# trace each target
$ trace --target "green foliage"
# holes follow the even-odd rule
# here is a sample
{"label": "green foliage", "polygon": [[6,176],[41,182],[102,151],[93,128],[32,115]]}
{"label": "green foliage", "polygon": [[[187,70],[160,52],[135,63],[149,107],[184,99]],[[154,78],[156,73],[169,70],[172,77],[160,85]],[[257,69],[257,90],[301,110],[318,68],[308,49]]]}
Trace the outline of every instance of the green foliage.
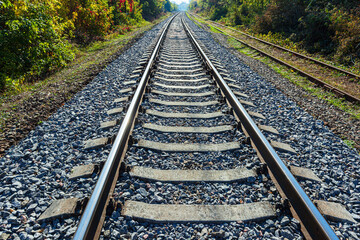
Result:
{"label": "green foliage", "polygon": [[268,4],[270,0],[222,0],[218,1],[212,0],[192,0],[189,5],[189,9],[196,12],[201,12],[208,16],[212,20],[217,20],[225,18],[230,25],[247,25],[252,24],[255,20],[255,16],[263,12]]}
{"label": "green foliage", "polygon": [[86,43],[95,39],[98,39],[105,36],[110,31],[112,24],[112,17],[113,19],[112,11],[112,7],[109,7],[107,0],[63,0],[61,8],[65,18],[70,19],[74,26],[74,34],[78,42],[82,43]]}
{"label": "green foliage", "polygon": [[135,0],[114,0],[109,3],[113,6],[113,16],[114,26],[129,25],[133,25],[142,21],[143,21],[142,15],[142,10],[140,4],[140,2]]}
{"label": "green foliage", "polygon": [[176,9],[176,5],[167,0],[62,0],[0,0],[0,92],[7,88],[18,89],[23,82],[37,80],[65,65],[75,57],[74,48],[70,43],[74,42],[85,46],[95,40],[102,40],[108,35],[113,32],[122,34],[130,31],[132,26],[140,24],[143,20],[142,14],[153,20],[165,11],[172,11]]}
{"label": "green foliage", "polygon": [[249,0],[191,0],[189,7],[192,11],[202,14],[212,20],[219,20],[229,25],[241,26],[255,33],[271,36],[269,33],[280,34],[283,39],[287,39],[311,53],[319,53],[329,58],[333,58],[342,64],[360,66],[360,4],[358,0]]}
{"label": "green foliage", "polygon": [[321,52],[324,54],[329,54],[334,51],[335,45],[331,38],[334,34],[333,30],[331,29],[331,25],[330,16],[328,13],[311,11],[307,13],[304,17],[300,18],[300,28],[298,40],[303,41],[305,47],[310,53]]}
{"label": "green foliage", "polygon": [[360,5],[359,8],[355,9],[350,13],[340,9],[336,8],[332,10],[330,19],[332,23],[331,27],[335,33],[332,38],[336,43],[338,47],[335,54],[336,59],[341,63],[347,65],[352,65],[356,64],[356,61],[360,59]]}
{"label": "green foliage", "polygon": [[144,19],[150,21],[148,20],[152,20],[159,16],[163,11],[165,2],[161,0],[140,0],[140,2],[142,6],[142,10]]}
{"label": "green foliage", "polygon": [[[0,24],[1,28],[0,33],[0,86],[2,91],[4,89],[6,82],[10,82],[15,88],[25,80],[34,80],[38,77],[50,71],[66,65],[66,62],[70,61],[74,58],[74,54],[72,53],[70,44],[62,37],[52,18],[48,13],[50,10],[48,5],[44,3],[35,4],[27,3],[21,6],[13,4],[9,1],[4,1],[0,7]],[[17,80],[12,82],[10,79]]]}
{"label": "green foliage", "polygon": [[211,10],[211,12],[210,19],[214,21],[217,20],[222,19],[220,18],[224,16],[227,14],[227,10],[225,7],[221,7],[215,8],[214,6]]}
{"label": "green foliage", "polygon": [[273,32],[279,32],[289,34],[293,33],[298,27],[299,23],[299,19],[304,15],[305,7],[303,3],[299,0],[277,0],[268,6],[265,12],[257,17],[257,20],[253,28],[258,32],[262,33]]}
{"label": "green foliage", "polygon": [[168,12],[171,12],[172,10],[172,5],[170,1],[168,0],[166,0],[164,6],[164,10]]}

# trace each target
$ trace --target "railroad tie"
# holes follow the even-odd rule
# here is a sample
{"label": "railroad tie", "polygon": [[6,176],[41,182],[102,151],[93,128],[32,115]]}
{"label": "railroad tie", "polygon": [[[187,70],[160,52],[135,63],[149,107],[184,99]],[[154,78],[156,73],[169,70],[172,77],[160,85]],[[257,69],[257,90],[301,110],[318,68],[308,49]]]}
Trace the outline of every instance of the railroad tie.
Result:
{"label": "railroad tie", "polygon": [[161,91],[152,89],[151,92],[151,93],[160,95],[171,96],[191,97],[203,97],[213,95],[215,95],[215,92],[207,91],[209,92],[193,93],[187,93],[169,92]]}
{"label": "railroad tie", "polygon": [[248,221],[257,221],[269,218],[275,217],[276,215],[274,208],[268,201],[233,205],[195,205],[173,204],[151,204],[135,201],[129,201],[131,200],[125,202],[125,204],[122,210],[122,215],[145,221],[156,222],[182,222],[186,223],[191,222],[219,222]]}
{"label": "railroad tie", "polygon": [[165,143],[152,141],[141,139],[137,142],[137,147],[141,147],[160,151],[171,152],[211,152],[226,151],[238,149],[240,148],[240,143],[238,142],[231,142],[214,144],[210,144],[188,143]]}
{"label": "railroad tie", "polygon": [[[182,89],[194,89],[192,90],[199,89],[208,88],[212,86],[208,84],[206,84],[198,86],[184,86],[170,85],[159,83],[154,83],[154,85],[165,88]],[[176,82],[176,80],[173,81]]]}
{"label": "railroad tie", "polygon": [[149,109],[145,111],[147,112],[145,113],[152,115],[165,118],[196,118],[194,119],[199,118],[209,119],[213,118],[222,117],[225,115],[221,112],[203,113],[179,113],[167,112],[163,112]]}
{"label": "railroad tie", "polygon": [[151,181],[160,182],[187,183],[185,182],[207,182],[226,183],[240,181],[245,181],[251,178],[253,179],[257,177],[256,169],[238,168],[226,170],[166,170],[156,169],[147,167],[137,166],[133,166],[129,172],[130,175],[137,178]]}
{"label": "railroad tie", "polygon": [[217,126],[213,127],[190,127],[172,126],[168,126],[158,125],[150,123],[146,123],[142,125],[144,126],[142,127],[156,131],[165,132],[185,133],[219,133],[232,130],[234,129],[234,127],[230,125]]}
{"label": "railroad tie", "polygon": [[205,81],[209,81],[209,78],[192,79],[179,79],[167,78],[159,76],[155,76],[155,79],[169,82],[183,82],[187,83],[191,82],[192,83]]}
{"label": "railroad tie", "polygon": [[157,99],[151,98],[148,100],[153,103],[164,105],[173,106],[205,106],[214,105],[219,103],[218,101],[214,101],[200,102],[194,102],[176,101],[165,101]]}

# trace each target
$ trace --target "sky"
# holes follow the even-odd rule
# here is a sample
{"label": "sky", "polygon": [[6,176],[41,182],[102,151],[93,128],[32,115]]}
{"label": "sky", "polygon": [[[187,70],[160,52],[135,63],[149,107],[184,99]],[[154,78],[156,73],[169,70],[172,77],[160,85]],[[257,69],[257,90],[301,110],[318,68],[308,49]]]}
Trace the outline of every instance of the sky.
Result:
{"label": "sky", "polygon": [[171,0],[171,1],[176,3],[177,4],[181,4],[183,2],[188,3],[191,1],[189,0]]}

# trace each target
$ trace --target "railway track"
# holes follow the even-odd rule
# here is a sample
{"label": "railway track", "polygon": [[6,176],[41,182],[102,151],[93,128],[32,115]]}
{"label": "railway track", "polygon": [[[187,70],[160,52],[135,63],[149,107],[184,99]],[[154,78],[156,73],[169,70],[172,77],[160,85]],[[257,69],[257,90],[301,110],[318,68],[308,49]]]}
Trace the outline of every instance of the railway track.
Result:
{"label": "railway track", "polygon": [[[126,110],[126,114],[121,121],[115,120],[100,124],[102,129],[110,129],[122,123],[115,138],[104,138],[87,141],[85,148],[90,149],[112,143],[110,154],[104,164],[96,167],[101,169],[96,185],[90,198],[80,201],[76,199],[50,208],[40,218],[44,221],[54,218],[51,214],[58,216],[61,208],[71,209],[67,214],[81,211],[82,215],[73,239],[96,239],[100,237],[121,238],[136,238],[128,232],[132,229],[156,228],[156,234],[143,231],[141,238],[153,238],[180,239],[181,237],[169,232],[177,223],[177,229],[185,232],[183,238],[199,237],[230,238],[229,232],[246,231],[250,229],[263,229],[264,222],[270,225],[277,221],[281,222],[287,237],[315,239],[339,239],[315,205],[306,194],[296,179],[319,180],[309,169],[287,166],[274,149],[280,151],[295,152],[289,145],[267,140],[265,136],[278,135],[278,131],[272,127],[263,124],[264,116],[257,112],[257,108],[228,75],[224,66],[216,60],[191,30],[184,19],[184,14],[178,14],[171,18],[164,26],[156,40],[149,47],[130,79],[122,84],[129,87],[120,91],[128,97],[115,99],[115,103],[129,101],[127,108],[115,108],[108,111],[108,115],[115,115]],[[88,167],[81,173],[76,173],[78,178],[89,174]],[[203,229],[197,235],[192,224]],[[265,230],[264,237],[272,231],[270,227]],[[316,201],[317,205],[326,205],[325,201]]]}
{"label": "railway track", "polygon": [[[246,99],[246,95],[231,90],[221,75],[226,76],[226,71],[222,71],[222,66],[206,54],[179,15],[166,26],[149,60],[120,129],[109,157],[103,169],[93,194],[88,203],[74,238],[79,239],[88,239],[99,236],[100,231],[109,196],[124,191],[115,187],[117,176],[125,155],[125,150],[138,109],[141,108],[142,112],[138,117],[141,123],[136,129],[144,137],[137,140],[137,134],[133,134],[134,153],[140,157],[141,150],[154,150],[154,157],[159,158],[165,153],[170,153],[167,157],[172,158],[172,153],[182,152],[182,156],[189,155],[196,159],[195,153],[228,152],[246,148],[246,157],[254,159],[254,152],[247,148],[247,141],[252,144],[271,171],[276,182],[281,186],[286,197],[290,200],[295,211],[312,237],[321,239],[337,237],[303,191],[300,186],[262,134],[255,123],[242,105],[254,108],[253,104]],[[123,200],[122,215],[138,219],[156,222],[217,222],[250,221],[275,217],[274,202],[257,199],[241,204],[227,205],[153,204],[141,201],[127,200],[120,196],[117,200]],[[209,170],[206,161],[201,166],[190,159],[184,169],[168,170],[160,170],[147,165],[143,166],[134,166],[127,169],[132,178],[144,179],[151,182],[190,183],[196,185],[196,182],[222,183],[239,182],[250,182],[266,169],[259,166],[251,169],[235,167],[234,169],[222,170],[216,168]],[[226,112],[229,104],[236,117],[240,120],[239,124]],[[135,199],[142,199],[149,194],[142,189]],[[145,90],[151,88],[150,93],[143,95]],[[277,132],[268,127],[261,127],[270,131]],[[207,139],[213,134],[212,141]],[[149,88],[145,85],[150,80]]]}
{"label": "railway track", "polygon": [[[353,73],[334,66],[288,49],[272,43],[266,41],[230,27],[224,25],[210,20],[206,20],[211,22],[213,27],[224,34],[234,39],[244,45],[281,64],[289,68],[310,80],[310,81],[323,88],[334,93],[339,96],[342,97],[351,102],[358,104],[360,103],[359,97],[352,93],[350,93],[346,90],[343,90],[333,84],[331,84],[319,78],[324,78],[324,77],[316,75],[327,73],[322,69],[315,69],[312,71],[305,71],[299,67],[289,61],[285,61],[277,57],[270,53],[269,49],[265,48],[260,48],[224,31],[224,28],[228,29],[249,39],[265,45],[265,46],[277,49],[285,53],[289,53],[293,56],[306,61],[314,63],[323,68],[328,70],[329,72],[333,70],[345,76],[339,77],[335,80],[331,80],[336,84],[340,86],[344,82],[350,82],[350,90],[356,92],[358,88],[357,85],[360,79],[360,76]],[[329,76],[325,76],[325,78],[333,78],[330,74]],[[201,16],[196,15],[196,17],[200,18],[204,20]],[[188,13],[194,17],[195,15],[192,13]],[[355,79],[356,81],[351,80]]]}

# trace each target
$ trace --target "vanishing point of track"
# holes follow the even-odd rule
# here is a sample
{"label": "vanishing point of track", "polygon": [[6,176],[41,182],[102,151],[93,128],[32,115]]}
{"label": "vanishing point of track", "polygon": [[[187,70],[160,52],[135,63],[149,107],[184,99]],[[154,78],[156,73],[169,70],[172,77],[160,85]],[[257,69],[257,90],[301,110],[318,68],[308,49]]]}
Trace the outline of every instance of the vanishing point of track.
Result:
{"label": "vanishing point of track", "polygon": [[[215,169],[205,170],[201,167],[175,170],[157,170],[150,167],[133,167],[130,172],[134,178],[140,178],[148,181],[179,182],[189,182],[193,184],[200,182],[252,182],[247,180],[268,172],[283,199],[288,199],[291,211],[301,222],[304,234],[314,239],[337,239],[334,232],[301,187],[290,171],[279,157],[273,147],[260,131],[269,131],[276,134],[276,130],[270,127],[257,124],[256,118],[262,118],[260,114],[246,110],[247,106],[254,108],[253,104],[246,99],[246,95],[238,91],[222,67],[196,38],[182,18],[182,13],[171,18],[165,25],[155,44],[150,45],[151,51],[143,55],[145,60],[137,70],[138,78],[137,87],[124,117],[108,158],[103,167],[97,183],[82,215],[74,239],[91,239],[98,238],[101,232],[108,205],[116,188],[117,181],[122,172],[129,171],[124,160],[129,145],[149,149],[157,152],[206,153],[210,152],[231,151],[251,145],[262,162],[261,167],[255,169],[239,168],[224,170]],[[274,203],[259,200],[258,202],[230,205],[188,205],[154,204],[137,201],[126,201],[121,212],[125,215],[146,221],[167,222],[198,222],[253,221],[273,216]],[[144,139],[135,139],[131,136],[134,126],[141,124],[141,129],[174,135],[171,142],[159,141],[150,138]],[[190,136],[220,134],[222,142],[212,142],[207,138],[202,138],[199,144]],[[254,208],[248,219],[240,219],[247,208]],[[144,122],[143,113],[161,120]],[[187,143],[173,141],[185,138]],[[204,211],[203,216],[195,210]],[[228,121],[219,121],[222,117]],[[181,215],[175,212],[183,211]],[[143,120],[137,123],[138,118]],[[190,123],[196,123],[192,127]],[[248,151],[249,156],[253,153]]]}

